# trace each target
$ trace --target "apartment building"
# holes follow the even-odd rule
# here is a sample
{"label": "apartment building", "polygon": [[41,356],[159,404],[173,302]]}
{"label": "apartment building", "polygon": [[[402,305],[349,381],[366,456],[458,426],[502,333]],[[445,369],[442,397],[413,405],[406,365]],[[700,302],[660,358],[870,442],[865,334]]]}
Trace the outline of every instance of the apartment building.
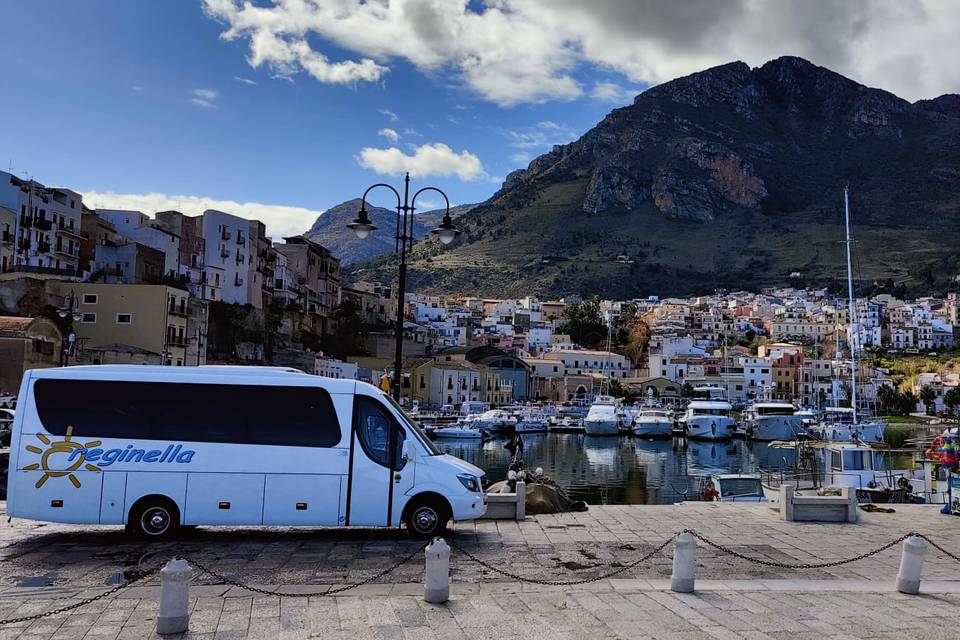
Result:
{"label": "apartment building", "polygon": [[12,236],[12,243],[6,243],[7,271],[31,271],[72,276],[80,275],[78,271],[81,237],[82,197],[76,192],[63,188],[47,187],[33,180],[24,180],[7,172],[0,172],[0,208],[15,213],[12,228],[6,229],[10,222],[8,214],[0,232],[7,231],[6,237]]}
{"label": "apartment building", "polygon": [[164,266],[162,276],[175,276],[179,274],[180,254],[180,234],[157,220],[152,219],[142,212],[130,210],[97,209],[95,212],[97,216],[112,224],[119,235],[126,239],[152,248],[164,254]]}
{"label": "apartment building", "polygon": [[208,299],[239,304],[251,304],[247,282],[251,251],[250,243],[248,242],[250,221],[244,218],[216,210],[208,209],[202,215],[202,236],[205,242],[204,265],[209,293],[214,297]]}
{"label": "apartment building", "polygon": [[61,295],[67,296],[72,293],[77,301],[80,320],[73,323],[80,351],[89,347],[122,346],[134,347],[159,357],[162,363],[177,366],[188,365],[187,348],[189,339],[188,328],[188,292],[163,285],[137,284],[118,285],[114,284],[59,282],[58,287]]}
{"label": "apartment building", "polygon": [[0,273],[8,271],[8,266],[14,265],[15,251],[15,234],[17,214],[12,210],[4,206],[0,205]]}
{"label": "apartment building", "polygon": [[285,271],[296,278],[296,284],[303,288],[303,308],[305,312],[318,314],[322,320],[322,333],[328,333],[331,328],[333,312],[340,302],[340,262],[328,249],[301,236],[286,237],[284,243],[274,245],[275,250],[285,257],[284,265]]}

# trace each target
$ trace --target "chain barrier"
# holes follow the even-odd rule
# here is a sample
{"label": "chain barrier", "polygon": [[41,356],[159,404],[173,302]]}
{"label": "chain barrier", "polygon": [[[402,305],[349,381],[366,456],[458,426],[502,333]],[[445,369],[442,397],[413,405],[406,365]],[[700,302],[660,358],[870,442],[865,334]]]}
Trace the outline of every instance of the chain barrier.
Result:
{"label": "chain barrier", "polygon": [[748,556],[711,540],[693,530],[687,529],[682,533],[688,533],[705,544],[722,552],[749,562],[777,568],[792,569],[813,569],[835,567],[855,562],[872,556],[882,552],[902,542],[912,536],[925,537],[916,533],[908,533],[895,540],[882,546],[852,558],[820,563],[785,563]]}
{"label": "chain barrier", "polygon": [[[947,550],[924,534],[917,532],[910,532],[888,543],[852,558],[820,563],[785,563],[748,556],[724,545],[715,542],[691,529],[685,529],[681,533],[688,533],[706,545],[719,551],[749,562],[771,567],[789,569],[813,569],[835,567],[859,561],[881,553],[912,537],[921,538],[942,553],[960,564],[960,556]],[[214,578],[224,584],[263,595],[296,598],[322,597],[338,594],[376,581],[386,576],[411,560],[426,549],[427,542],[384,569],[356,583],[329,588],[323,591],[304,593],[289,593],[250,586],[213,570],[189,556],[175,556],[185,560],[200,572]],[[652,550],[636,560],[599,575],[576,580],[552,580],[526,577],[495,566],[474,554],[455,542],[450,541],[450,546],[469,560],[489,570],[508,578],[522,582],[550,586],[574,586],[598,581],[616,576],[636,567],[664,550],[679,534],[674,534]],[[0,626],[31,621],[71,611],[112,595],[160,571],[161,565],[153,568],[132,573],[127,581],[92,597],[49,611],[0,621]]]}
{"label": "chain barrier", "polygon": [[0,620],[0,626],[36,620],[74,610],[114,594],[132,585],[141,580],[159,572],[162,567],[158,566],[148,570],[139,571],[128,577],[127,581],[97,595],[53,610],[21,617]]}
{"label": "chain barrier", "polygon": [[548,586],[569,586],[585,584],[609,578],[620,574],[641,564],[660,552],[675,539],[676,534],[667,539],[661,544],[642,557],[623,566],[597,576],[572,581],[548,580],[525,577],[496,567],[473,554],[454,542],[449,543],[455,549],[474,562],[485,568],[512,579],[523,582]]}
{"label": "chain barrier", "polygon": [[373,582],[391,573],[411,560],[416,556],[424,552],[429,543],[427,542],[385,569],[364,579],[357,583],[330,588],[324,591],[307,593],[288,593],[251,586],[230,578],[207,567],[189,556],[179,556],[200,571],[228,585],[264,595],[297,598],[322,597],[338,594]]}

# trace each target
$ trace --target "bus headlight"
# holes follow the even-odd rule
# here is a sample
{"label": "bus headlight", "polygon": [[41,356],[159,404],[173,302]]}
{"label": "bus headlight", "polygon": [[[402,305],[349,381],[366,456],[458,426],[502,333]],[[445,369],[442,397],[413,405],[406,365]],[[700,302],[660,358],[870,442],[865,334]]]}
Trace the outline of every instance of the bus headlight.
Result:
{"label": "bus headlight", "polygon": [[481,492],[480,482],[476,476],[468,474],[459,474],[457,477],[461,483],[468,491],[477,493]]}

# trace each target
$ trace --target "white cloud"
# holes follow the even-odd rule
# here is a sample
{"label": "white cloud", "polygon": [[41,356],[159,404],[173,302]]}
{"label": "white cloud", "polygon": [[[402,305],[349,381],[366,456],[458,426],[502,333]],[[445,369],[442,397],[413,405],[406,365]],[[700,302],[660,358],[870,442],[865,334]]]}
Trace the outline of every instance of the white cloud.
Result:
{"label": "white cloud", "polygon": [[551,121],[538,122],[535,126],[517,130],[497,130],[508,139],[510,147],[522,149],[550,148],[554,145],[568,143],[577,136],[569,128]]}
{"label": "white cloud", "polygon": [[195,89],[192,93],[193,97],[191,101],[194,105],[206,108],[217,108],[216,101],[220,94],[216,90],[208,89]]}
{"label": "white cloud", "polygon": [[[960,59],[960,11],[949,0],[900,0],[789,2],[774,0],[686,0],[677,3],[654,0],[488,0],[479,3],[462,0],[371,0],[367,2],[275,0],[273,5],[235,0],[202,0],[206,14],[224,23],[223,40],[245,39],[249,47],[248,60],[253,67],[265,65],[284,77],[303,71],[325,83],[379,82],[395,60],[405,61],[425,72],[449,71],[461,83],[484,98],[503,105],[587,97],[612,102],[615,87],[584,87],[574,74],[587,66],[621,74],[630,83],[653,84],[739,58],[754,66],[781,55],[799,55],[871,85],[884,87],[911,100],[955,90],[960,81],[960,67],[950,60]],[[310,43],[322,43],[346,52],[342,61],[332,62]]]}
{"label": "white cloud", "polygon": [[408,136],[422,137],[423,136],[419,132],[412,128],[408,128],[403,129],[403,135]]}
{"label": "white cloud", "polygon": [[400,136],[396,130],[389,128],[383,128],[378,131],[378,135],[385,137],[389,139],[395,143],[399,140]]}
{"label": "white cloud", "polygon": [[623,87],[615,83],[607,82],[596,82],[589,94],[591,98],[600,102],[604,102],[616,104],[629,104],[640,91],[627,87]]}
{"label": "white cloud", "polygon": [[527,152],[518,152],[511,155],[510,159],[514,164],[523,165],[527,165],[532,158],[531,154]]}
{"label": "white cloud", "polygon": [[85,205],[92,208],[121,209],[141,211],[153,215],[156,211],[176,210],[189,215],[198,215],[207,209],[215,209],[243,217],[262,221],[267,226],[267,234],[275,239],[299,234],[308,229],[322,212],[301,207],[215,199],[209,197],[185,195],[171,195],[160,193],[138,194],[120,194],[112,192],[87,191],[82,193]]}
{"label": "white cloud", "polygon": [[399,121],[398,115],[389,109],[383,108],[379,109],[379,113],[387,117],[391,122],[395,122]]}
{"label": "white cloud", "polygon": [[366,147],[361,150],[358,159],[360,165],[379,174],[395,175],[408,172],[415,177],[438,176],[442,177],[456,175],[460,180],[469,181],[487,177],[481,162],[477,156],[464,149],[458,154],[444,143],[430,143],[416,147],[411,156],[395,147],[384,149]]}
{"label": "white cloud", "polygon": [[254,80],[238,76],[233,76],[233,79],[241,83],[243,83],[249,85],[255,85],[257,84]]}

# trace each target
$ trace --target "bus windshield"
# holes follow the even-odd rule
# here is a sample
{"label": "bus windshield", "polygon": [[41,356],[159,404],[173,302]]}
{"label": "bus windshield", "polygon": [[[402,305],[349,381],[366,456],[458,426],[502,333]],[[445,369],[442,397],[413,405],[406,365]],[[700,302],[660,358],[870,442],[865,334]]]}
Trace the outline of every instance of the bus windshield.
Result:
{"label": "bus windshield", "polygon": [[395,399],[386,393],[382,393],[382,395],[396,411],[399,415],[405,427],[417,437],[425,447],[430,455],[443,455],[443,452],[426,436],[418,425],[395,400]]}

